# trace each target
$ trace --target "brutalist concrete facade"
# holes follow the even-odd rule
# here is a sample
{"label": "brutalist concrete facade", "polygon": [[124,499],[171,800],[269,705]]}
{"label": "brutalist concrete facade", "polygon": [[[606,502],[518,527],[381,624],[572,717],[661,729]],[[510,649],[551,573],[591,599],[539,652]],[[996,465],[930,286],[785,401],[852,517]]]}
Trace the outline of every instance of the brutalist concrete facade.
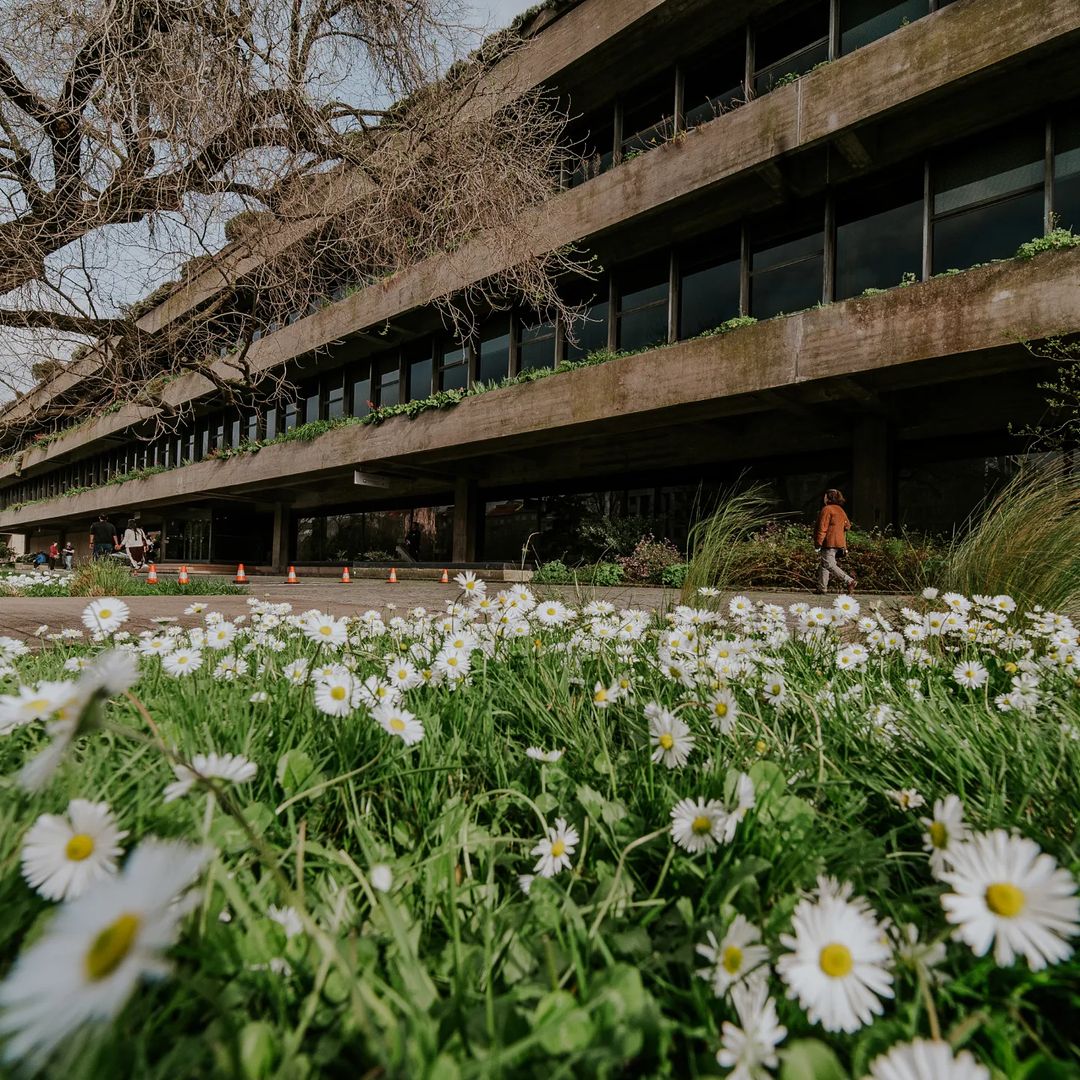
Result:
{"label": "brutalist concrete facade", "polygon": [[[584,332],[532,325],[524,313],[494,313],[464,349],[432,326],[431,300],[498,269],[483,238],[269,333],[254,348],[251,362],[265,368],[305,361],[301,407],[273,418],[223,415],[206,380],[189,375],[168,387],[175,401],[197,401],[201,417],[183,446],[137,440],[144,413],[125,409],[0,463],[0,532],[25,533],[31,547],[60,532],[80,536],[97,511],[174,524],[167,557],[227,561],[248,544],[248,561],[278,566],[298,556],[296,522],[385,508],[446,507],[446,556],[462,562],[508,555],[485,544],[484,509],[562,490],[655,490],[731,478],[747,467],[764,477],[827,477],[851,486],[852,517],[862,526],[941,524],[920,519],[912,478],[931,464],[999,457],[1021,449],[1008,427],[1039,420],[1043,367],[1024,343],[1080,329],[1080,250],[1014,258],[1018,245],[1061,226],[1080,228],[1080,73],[1072,59],[1080,39],[1080,9],[1073,0],[883,0],[876,7],[852,0],[710,3],[705,0],[583,0],[537,31],[527,46],[494,74],[510,89],[541,83],[559,91],[576,116],[577,136],[592,163],[538,213],[530,234],[537,249],[573,242],[596,253],[605,271],[573,294],[593,307]],[[286,442],[215,461],[209,451],[313,419],[336,418],[457,385],[578,356],[589,346],[628,353],[607,362],[467,398],[454,408],[333,429],[310,443]],[[184,312],[210,285],[196,279],[143,318],[150,331]],[[196,552],[185,531],[194,506],[220,537]],[[126,483],[101,482],[149,463],[168,470]],[[54,382],[8,407],[25,411],[65,386]],[[390,348],[362,332],[392,325]]]}

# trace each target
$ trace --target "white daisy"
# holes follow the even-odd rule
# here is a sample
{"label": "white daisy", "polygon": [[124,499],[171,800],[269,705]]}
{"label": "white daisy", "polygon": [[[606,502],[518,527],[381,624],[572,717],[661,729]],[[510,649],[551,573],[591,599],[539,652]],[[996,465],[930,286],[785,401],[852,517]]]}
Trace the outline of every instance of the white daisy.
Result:
{"label": "white daisy", "polygon": [[793,935],[781,935],[781,941],[789,951],[777,960],[777,970],[788,987],[788,998],[797,999],[812,1023],[821,1023],[826,1031],[853,1032],[883,1012],[880,997],[892,997],[892,975],[885,966],[891,954],[884,933],[865,902],[848,900],[849,887],[823,883],[817,903],[804,899],[799,902],[793,915]]}
{"label": "white daisy", "polygon": [[393,872],[390,866],[384,863],[379,863],[373,865],[370,869],[369,876],[372,887],[377,891],[384,893],[390,892],[393,886]]}
{"label": "white daisy", "polygon": [[412,746],[424,738],[424,728],[422,722],[412,713],[391,702],[385,702],[371,709],[371,715],[389,735],[400,738],[406,746]]}
{"label": "white daisy", "polygon": [[738,707],[737,700],[733,691],[727,688],[721,688],[712,694],[706,703],[711,724],[723,734],[729,734],[733,727],[735,718],[738,714]]}
{"label": "white daisy", "polygon": [[339,717],[348,715],[358,706],[359,690],[354,676],[348,671],[343,669],[332,676],[318,678],[315,684],[313,694],[315,707],[326,715]]}
{"label": "white daisy", "polygon": [[670,815],[672,820],[671,833],[674,843],[694,854],[711,850],[724,841],[728,816],[723,804],[716,800],[708,800],[684,798],[673,807]]}
{"label": "white daisy", "polygon": [[91,601],[84,610],[82,614],[82,621],[88,630],[106,634],[117,630],[129,617],[129,609],[126,603],[115,598],[102,598]]}
{"label": "white daisy", "polygon": [[1033,971],[1067,959],[1073,951],[1067,940],[1080,930],[1080,900],[1076,895],[1076,881],[1034,842],[999,829],[986,834],[976,834],[963,843],[949,848],[949,868],[939,876],[954,890],[941,897],[947,920],[956,926],[955,936],[970,946],[977,956],[985,955],[993,944],[995,963],[1008,966],[1021,954]]}
{"label": "white daisy", "polygon": [[960,662],[953,670],[953,677],[958,684],[969,689],[977,689],[985,685],[988,679],[988,671],[980,662],[973,660]]}
{"label": "white daisy", "polygon": [[540,856],[534,868],[534,873],[546,878],[551,878],[563,870],[570,868],[572,855],[579,840],[579,835],[573,827],[568,825],[565,819],[561,817],[557,819],[554,827],[547,826],[546,834],[531,851],[531,855]]}
{"label": "white daisy", "polygon": [[537,747],[528,747],[525,752],[530,759],[547,763],[554,763],[559,761],[563,755],[563,751],[558,749],[547,751]]}
{"label": "white daisy", "polygon": [[913,788],[890,790],[885,792],[888,798],[892,801],[901,809],[906,811],[917,809],[925,805],[925,798]]}
{"label": "white daisy", "polygon": [[970,835],[970,830],[963,820],[964,810],[961,800],[953,793],[934,802],[932,818],[919,819],[926,830],[923,847],[930,855],[930,866],[932,874],[939,876],[947,865],[951,852],[957,844],[965,842]]}
{"label": "white daisy", "polygon": [[944,1041],[917,1039],[910,1043],[894,1045],[889,1051],[870,1062],[868,1080],[990,1080],[990,1071],[976,1061],[969,1051],[964,1050],[955,1056],[949,1044]]}
{"label": "white daisy", "polygon": [[663,763],[668,769],[679,768],[685,765],[693,748],[695,740],[688,725],[668,710],[657,705],[651,707],[646,711],[650,718],[649,729],[652,748],[651,760],[655,763]]}
{"label": "white daisy", "polygon": [[40,895],[51,900],[66,900],[79,896],[96,882],[117,873],[117,859],[124,853],[119,841],[129,834],[117,827],[112,811],[106,803],[95,803],[75,798],[68,805],[66,816],[47,814],[40,816],[25,835],[21,856],[23,877]]}
{"label": "white daisy", "polygon": [[248,783],[256,776],[258,766],[242,756],[229,753],[222,755],[213,752],[209,754],[196,754],[191,761],[191,766],[177,764],[172,767],[177,780],[165,787],[163,794],[163,802],[171,802],[187,794],[200,779],[219,780],[235,783]]}
{"label": "white daisy", "polygon": [[298,912],[292,906],[278,907],[271,904],[267,910],[267,915],[270,920],[281,926],[287,939],[294,937],[303,931],[303,922]]}
{"label": "white daisy", "polygon": [[302,623],[302,629],[306,637],[316,644],[337,648],[342,646],[346,643],[348,626],[346,619],[337,619],[329,614],[315,613]]}
{"label": "white daisy", "polygon": [[195,649],[178,648],[162,657],[162,668],[171,676],[179,678],[191,675],[202,666],[203,661],[201,652]]}
{"label": "white daisy", "polygon": [[487,588],[486,582],[478,578],[473,571],[465,571],[455,576],[454,581],[468,596],[483,596]]}
{"label": "white daisy", "polygon": [[593,706],[600,709],[605,709],[611,704],[616,701],[622,696],[620,688],[617,681],[606,687],[601,681],[595,683],[592,699]]}
{"label": "white daisy", "polygon": [[40,1069],[54,1049],[88,1021],[108,1021],[120,1012],[143,976],[161,977],[171,970],[163,955],[176,941],[179,923],[191,906],[177,902],[201,872],[210,852],[181,843],[146,840],[133,853],[119,876],[102,881],[84,895],[61,906],[39,939],[24,951],[0,987],[0,1034],[9,1035],[3,1051],[6,1061],[25,1060],[31,1069]]}
{"label": "white daisy", "polygon": [[708,966],[697,970],[698,976],[710,983],[716,997],[723,997],[731,986],[751,976],[765,977],[768,969],[762,967],[770,957],[768,948],[760,944],[761,932],[740,914],[736,916],[724,937],[719,942],[711,931],[707,933],[708,943],[696,945],[696,952],[708,962]]}
{"label": "white daisy", "polygon": [[779,1064],[775,1049],[787,1034],[787,1029],[779,1023],[775,1002],[769,995],[767,982],[760,980],[753,983],[736,985],[732,991],[732,999],[739,1021],[740,1027],[726,1020],[722,1026],[721,1048],[715,1056],[720,1067],[731,1069],[730,1080],[767,1080],[772,1074],[768,1071]]}

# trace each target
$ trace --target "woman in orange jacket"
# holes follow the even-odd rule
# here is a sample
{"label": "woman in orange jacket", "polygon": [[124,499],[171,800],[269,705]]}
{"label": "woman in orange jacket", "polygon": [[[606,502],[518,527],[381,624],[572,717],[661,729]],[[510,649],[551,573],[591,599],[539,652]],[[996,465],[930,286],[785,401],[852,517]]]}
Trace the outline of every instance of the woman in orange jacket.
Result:
{"label": "woman in orange jacket", "polygon": [[836,560],[838,553],[847,552],[846,532],[852,525],[842,506],[845,501],[843,494],[837,489],[828,489],[824,495],[824,504],[819,514],[815,529],[815,546],[820,549],[821,556],[816,593],[823,594],[827,592],[830,576],[835,576],[853,592],[857,583],[856,578],[848,574],[839,567]]}

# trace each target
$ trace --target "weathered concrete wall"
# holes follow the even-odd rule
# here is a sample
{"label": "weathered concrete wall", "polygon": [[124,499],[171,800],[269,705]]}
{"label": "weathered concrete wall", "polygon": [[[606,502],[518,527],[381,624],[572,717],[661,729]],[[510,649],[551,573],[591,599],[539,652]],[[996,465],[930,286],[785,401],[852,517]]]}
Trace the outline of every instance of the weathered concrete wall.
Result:
{"label": "weathered concrete wall", "polygon": [[765,322],[725,335],[699,339],[467,399],[451,409],[392,419],[379,426],[352,425],[334,429],[313,442],[281,444],[222,461],[203,462],[141,480],[0,513],[0,530],[21,530],[38,523],[119,508],[194,499],[218,492],[237,494],[291,483],[310,485],[361,466],[377,473],[379,462],[391,459],[452,468],[453,459],[553,445],[584,432],[643,430],[667,426],[676,434],[681,418],[722,413],[726,403],[740,396],[936,360],[926,383],[948,380],[952,367],[969,374],[983,352],[1080,326],[1080,250],[1044,254],[1030,261],[1010,260],[864,299],[855,299]]}
{"label": "weathered concrete wall", "polygon": [[[1080,36],[1080,4],[1072,0],[963,0],[750,103],[550,201],[526,227],[536,253],[570,243],[586,244],[592,236],[704,190],[715,190],[719,198],[725,185],[759,169],[777,157],[800,151],[942,90],[957,81],[973,79],[1061,37]],[[265,370],[362,329],[379,325],[479,279],[504,266],[508,254],[479,239],[450,256],[436,258],[355,294],[256,343],[247,358],[255,370]],[[119,430],[115,418],[109,417],[43,449],[25,453],[23,472]],[[165,395],[173,405],[210,393],[214,387],[201,376],[186,376],[170,384]],[[0,464],[0,482],[14,475],[13,463]],[[633,7],[655,8],[657,1],[635,0]],[[588,2],[570,14],[592,10]]]}

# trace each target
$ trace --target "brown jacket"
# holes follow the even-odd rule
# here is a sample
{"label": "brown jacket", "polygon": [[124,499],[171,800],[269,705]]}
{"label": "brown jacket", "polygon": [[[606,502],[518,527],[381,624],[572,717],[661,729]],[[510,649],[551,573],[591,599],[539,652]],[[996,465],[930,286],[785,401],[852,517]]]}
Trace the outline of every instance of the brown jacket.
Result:
{"label": "brown jacket", "polygon": [[842,507],[836,504],[830,504],[823,507],[818,517],[814,535],[815,543],[818,547],[843,549],[847,547],[846,536],[846,530],[850,529],[851,523]]}

